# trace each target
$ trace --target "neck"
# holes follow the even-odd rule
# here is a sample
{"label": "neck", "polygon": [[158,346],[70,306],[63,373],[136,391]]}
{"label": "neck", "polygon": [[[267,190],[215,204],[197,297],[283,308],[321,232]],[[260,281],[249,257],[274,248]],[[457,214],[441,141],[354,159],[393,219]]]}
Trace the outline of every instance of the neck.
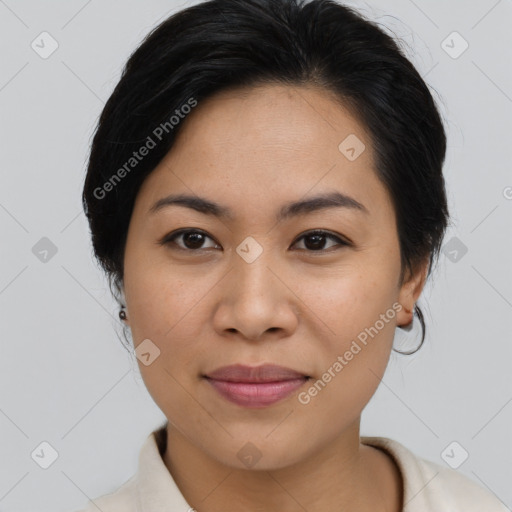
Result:
{"label": "neck", "polygon": [[162,459],[189,505],[199,512],[223,512],[233,508],[233,503],[237,503],[237,508],[248,512],[267,511],[293,512],[305,510],[309,512],[337,512],[344,510],[400,512],[402,507],[403,486],[399,470],[390,457],[380,450],[360,443],[358,420],[334,441],[292,465],[272,470],[240,469],[225,465],[193,444],[179,431],[169,423],[167,427],[167,447]]}

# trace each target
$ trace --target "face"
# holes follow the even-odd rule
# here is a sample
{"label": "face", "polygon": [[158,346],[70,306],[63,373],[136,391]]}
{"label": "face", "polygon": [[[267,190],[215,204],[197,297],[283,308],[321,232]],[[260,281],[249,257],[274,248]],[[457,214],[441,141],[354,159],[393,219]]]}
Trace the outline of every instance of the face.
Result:
{"label": "face", "polygon": [[[169,421],[192,445],[210,457],[231,467],[245,468],[241,455],[251,442],[262,456],[258,469],[285,467],[313,455],[359,425],[361,412],[377,388],[389,358],[396,326],[409,323],[414,303],[423,287],[423,271],[400,284],[400,252],[394,211],[389,195],[376,175],[370,137],[365,128],[326,92],[316,88],[269,85],[221,93],[200,103],[186,119],[173,148],[140,188],[130,222],[124,258],[124,287],[128,320],[136,349],[147,354],[138,363],[147,389]],[[238,364],[249,366],[277,364],[309,377],[295,380],[290,392],[276,400],[276,390],[287,386],[261,386],[275,400],[262,404],[246,398],[247,386],[228,385],[231,400],[205,377],[220,367]],[[179,194],[217,204],[218,211],[169,202],[151,210],[160,199]],[[311,202],[285,210],[290,203]]]}

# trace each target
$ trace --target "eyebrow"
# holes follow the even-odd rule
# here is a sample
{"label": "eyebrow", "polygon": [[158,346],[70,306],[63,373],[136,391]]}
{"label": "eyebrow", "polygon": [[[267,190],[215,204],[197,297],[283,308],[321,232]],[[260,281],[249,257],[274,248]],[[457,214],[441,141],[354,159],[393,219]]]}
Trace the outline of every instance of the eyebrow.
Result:
{"label": "eyebrow", "polygon": [[[350,196],[337,192],[321,194],[298,201],[285,204],[277,213],[276,218],[279,221],[293,217],[330,208],[346,208],[364,213],[369,214],[368,209],[362,204]],[[184,194],[168,195],[160,199],[149,209],[149,213],[153,214],[169,206],[176,205],[186,207],[207,215],[225,219],[234,220],[235,216],[231,209],[202,197]]]}

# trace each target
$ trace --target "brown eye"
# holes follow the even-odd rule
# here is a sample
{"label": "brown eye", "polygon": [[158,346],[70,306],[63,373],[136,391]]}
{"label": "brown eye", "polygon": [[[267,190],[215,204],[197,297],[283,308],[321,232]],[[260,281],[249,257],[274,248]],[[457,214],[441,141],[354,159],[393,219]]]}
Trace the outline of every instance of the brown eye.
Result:
{"label": "brown eye", "polygon": [[[196,230],[192,230],[181,230],[166,236],[160,243],[163,245],[174,245],[178,247],[178,249],[194,251],[218,247],[216,243],[212,246],[205,248],[204,244],[207,239],[214,240],[202,231]],[[181,242],[177,244],[177,240],[181,240]]]}
{"label": "brown eye", "polygon": [[[350,245],[349,243],[334,235],[326,231],[316,230],[317,231],[312,231],[305,234],[300,237],[299,240],[304,240],[304,249],[317,252],[326,250],[325,244],[328,239],[333,240],[337,242],[334,246],[339,245],[344,246]],[[332,248],[332,246],[326,248]]]}

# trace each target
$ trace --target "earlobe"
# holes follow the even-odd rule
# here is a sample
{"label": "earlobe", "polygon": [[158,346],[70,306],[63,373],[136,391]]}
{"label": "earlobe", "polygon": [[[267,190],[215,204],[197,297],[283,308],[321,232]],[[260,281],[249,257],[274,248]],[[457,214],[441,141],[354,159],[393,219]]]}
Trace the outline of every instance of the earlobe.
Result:
{"label": "earlobe", "polygon": [[123,284],[120,291],[121,291],[121,295],[119,299],[120,301],[121,306],[119,312],[119,317],[123,323],[129,325],[126,308],[126,302],[124,288],[124,284]]}
{"label": "earlobe", "polygon": [[397,326],[400,327],[409,327],[412,325],[413,317],[414,312],[413,314],[414,305],[412,310],[403,306],[402,310],[397,314]]}
{"label": "earlobe", "polygon": [[428,266],[428,261],[418,267],[416,271],[403,283],[400,290],[398,302],[402,305],[402,310],[397,313],[397,326],[407,326],[413,321],[414,309],[417,301],[422,291],[426,281]]}
{"label": "earlobe", "polygon": [[128,324],[127,315],[125,308],[123,305],[119,311],[119,317],[124,323]]}

